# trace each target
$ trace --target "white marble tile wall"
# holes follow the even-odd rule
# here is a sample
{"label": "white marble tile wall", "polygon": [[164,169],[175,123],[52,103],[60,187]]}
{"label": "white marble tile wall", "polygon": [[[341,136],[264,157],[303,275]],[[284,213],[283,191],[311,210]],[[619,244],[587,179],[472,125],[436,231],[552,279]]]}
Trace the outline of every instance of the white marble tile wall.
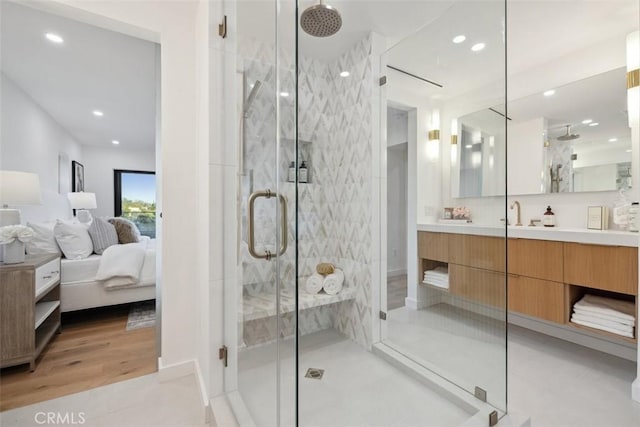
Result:
{"label": "white marble tile wall", "polygon": [[[278,74],[273,63],[273,46],[254,40],[240,40],[239,64],[244,71],[248,85],[258,80],[263,84],[246,120],[246,152],[241,205],[243,230],[242,237],[246,242],[246,202],[251,190],[274,188],[279,183],[280,191],[288,200],[289,250],[280,260],[280,276],[285,287],[292,287],[295,282],[295,227],[297,214],[298,234],[298,275],[303,280],[312,273],[319,262],[331,262],[344,270],[346,286],[355,289],[355,299],[341,303],[329,309],[312,309],[318,312],[301,318],[300,330],[313,331],[332,325],[360,344],[366,346],[371,344],[371,218],[372,111],[371,102],[372,86],[371,36],[367,36],[334,61],[327,63],[305,56],[303,51],[299,58],[298,93],[298,132],[299,138],[298,165],[304,160],[309,168],[310,183],[298,185],[298,207],[294,206],[296,185],[286,182],[288,165],[295,157],[293,138],[295,130],[293,73],[281,64],[291,64],[290,59],[282,58]],[[241,252],[244,293],[275,292],[275,264],[252,259],[244,248]],[[256,211],[256,240],[259,246],[272,247],[276,234],[275,203],[261,202]],[[244,323],[245,344],[263,340],[256,336],[276,326],[268,327]],[[280,122],[280,161],[276,170],[276,119]],[[276,96],[276,91],[289,91],[290,97]],[[340,77],[340,71],[350,71],[350,77]],[[276,118],[276,103],[280,102],[280,116]],[[244,92],[246,97],[251,89],[247,87]],[[275,85],[279,75],[280,86]]]}

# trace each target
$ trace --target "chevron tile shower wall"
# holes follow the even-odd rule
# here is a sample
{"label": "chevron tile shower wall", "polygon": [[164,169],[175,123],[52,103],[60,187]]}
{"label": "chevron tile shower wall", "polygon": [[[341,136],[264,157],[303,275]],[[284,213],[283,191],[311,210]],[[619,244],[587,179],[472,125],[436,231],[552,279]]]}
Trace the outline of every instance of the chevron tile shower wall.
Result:
{"label": "chevron tile shower wall", "polygon": [[[276,171],[276,78],[275,65],[267,61],[273,57],[273,46],[257,40],[240,40],[241,63],[247,82],[262,81],[263,88],[255,101],[246,124],[245,170],[253,172],[253,189],[273,188],[278,179],[281,191],[289,200],[289,250],[280,260],[281,287],[293,289],[295,281],[295,220],[298,216],[298,242],[299,282],[302,286],[319,262],[330,262],[343,269],[345,276],[345,288],[354,298],[328,305],[301,310],[298,329],[303,334],[334,327],[362,346],[371,346],[371,314],[372,210],[380,208],[372,205],[373,182],[371,173],[373,115],[372,38],[369,34],[337,59],[327,63],[314,58],[299,55],[298,96],[298,112],[299,164],[304,160],[309,168],[309,184],[298,184],[298,207],[294,210],[295,184],[286,182],[289,163],[294,160],[294,133],[296,128],[292,117],[281,117],[280,124],[281,141],[279,162]],[[275,294],[275,264],[251,258],[247,251],[242,250],[242,299],[239,303],[239,311],[244,312],[248,296]],[[256,214],[256,243],[267,247],[275,242],[276,228],[275,204],[264,203],[258,206]],[[241,345],[252,346],[276,339],[276,323],[257,320],[244,322],[241,315]],[[285,58],[281,65],[280,90],[294,93],[294,72],[288,72],[293,58]],[[245,177],[242,184],[243,240],[246,241],[246,203],[250,189],[249,179]],[[293,316],[289,314],[281,318],[282,336],[294,334]],[[339,76],[342,70],[350,70],[350,76],[346,78]],[[295,102],[291,96],[279,102]]]}

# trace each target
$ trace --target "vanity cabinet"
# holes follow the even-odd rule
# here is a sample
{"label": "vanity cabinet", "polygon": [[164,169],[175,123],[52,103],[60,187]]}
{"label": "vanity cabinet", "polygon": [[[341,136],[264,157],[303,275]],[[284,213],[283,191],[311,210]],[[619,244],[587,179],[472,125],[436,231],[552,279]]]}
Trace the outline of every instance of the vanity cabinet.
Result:
{"label": "vanity cabinet", "polygon": [[514,274],[534,278],[558,282],[563,282],[563,243],[554,241],[508,238],[508,272]]}
{"label": "vanity cabinet", "polygon": [[637,295],[638,285],[638,257],[637,248],[627,247],[594,245],[573,243],[564,243],[564,261],[565,265],[564,278],[565,283],[630,295]]}
{"label": "vanity cabinet", "polygon": [[427,270],[442,265],[448,266],[449,276],[449,290],[439,290],[477,303],[499,308],[507,306],[509,311],[561,325],[565,327],[587,330],[591,333],[625,341],[637,342],[637,335],[632,339],[594,329],[579,326],[570,322],[573,306],[584,294],[589,293],[634,302],[637,308],[638,280],[638,248],[519,238],[508,238],[476,235],[419,231],[418,238],[419,278]]}
{"label": "vanity cabinet", "polygon": [[449,264],[450,293],[454,295],[495,307],[504,308],[506,303],[505,281],[506,279],[503,273],[454,264]]}
{"label": "vanity cabinet", "polygon": [[449,234],[449,241],[448,245],[449,253],[449,262],[455,264],[468,266],[482,269],[501,272],[505,272],[505,262],[506,246],[504,238],[496,237],[459,234]]}
{"label": "vanity cabinet", "polygon": [[557,323],[563,324],[567,321],[565,313],[565,287],[563,283],[556,282],[517,275],[508,274],[508,309],[515,312]]}

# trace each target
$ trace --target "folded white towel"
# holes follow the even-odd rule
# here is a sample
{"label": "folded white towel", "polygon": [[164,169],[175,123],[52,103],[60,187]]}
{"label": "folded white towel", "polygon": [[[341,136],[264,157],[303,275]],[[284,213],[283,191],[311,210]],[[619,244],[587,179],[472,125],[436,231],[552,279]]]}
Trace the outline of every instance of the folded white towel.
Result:
{"label": "folded white towel", "polygon": [[425,280],[423,283],[429,285],[445,289],[449,289],[449,284],[447,281],[446,283],[434,281]]}
{"label": "folded white towel", "polygon": [[448,269],[445,267],[437,267],[437,268],[430,270],[426,270],[424,273],[425,275],[428,274],[443,276],[448,276]]}
{"label": "folded white towel", "polygon": [[629,301],[615,299],[586,294],[583,298],[573,305],[584,310],[616,318],[634,321],[635,319],[635,304]]}
{"label": "folded white towel", "polygon": [[586,310],[578,306],[573,306],[574,313],[584,315],[603,320],[616,322],[620,324],[632,326],[636,325],[634,320],[619,318],[621,317],[614,317],[604,314],[597,312]]}
{"label": "folded white towel", "polygon": [[571,320],[579,320],[603,326],[617,330],[622,332],[631,333],[633,332],[633,325],[626,325],[619,323],[615,321],[606,320],[592,316],[578,313],[573,313]]}
{"label": "folded white towel", "polygon": [[309,276],[306,282],[305,287],[306,292],[310,294],[316,294],[322,290],[323,286],[324,277],[318,273],[314,273],[310,276]]}
{"label": "folded white towel", "polygon": [[633,332],[629,332],[631,333],[619,331],[615,329],[600,325],[594,323],[572,318],[570,322],[597,329],[605,331],[626,337],[633,338]]}
{"label": "folded white towel", "polygon": [[438,284],[447,285],[448,287],[449,281],[450,280],[436,277],[425,277],[424,280],[424,282],[436,283]]}
{"label": "folded white towel", "polygon": [[344,272],[340,269],[335,269],[334,273],[327,275],[324,279],[322,287],[328,295],[335,295],[339,293],[342,289],[344,282]]}

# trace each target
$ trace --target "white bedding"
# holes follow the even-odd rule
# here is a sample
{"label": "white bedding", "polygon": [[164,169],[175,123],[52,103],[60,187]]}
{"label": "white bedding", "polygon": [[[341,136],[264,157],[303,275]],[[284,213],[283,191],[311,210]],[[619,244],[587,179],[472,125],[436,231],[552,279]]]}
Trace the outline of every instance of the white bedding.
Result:
{"label": "white bedding", "polygon": [[111,246],[101,255],[94,254],[84,259],[78,260],[62,259],[61,268],[61,284],[75,284],[95,282],[99,282],[108,290],[124,287],[145,286],[151,286],[155,284],[156,265],[155,260],[155,240],[143,236],[139,243]]}
{"label": "white bedding", "polygon": [[64,258],[61,261],[61,280],[62,284],[69,283],[78,282],[95,281],[96,274],[100,263],[101,255],[93,254],[87,258],[78,260],[72,260]]}

